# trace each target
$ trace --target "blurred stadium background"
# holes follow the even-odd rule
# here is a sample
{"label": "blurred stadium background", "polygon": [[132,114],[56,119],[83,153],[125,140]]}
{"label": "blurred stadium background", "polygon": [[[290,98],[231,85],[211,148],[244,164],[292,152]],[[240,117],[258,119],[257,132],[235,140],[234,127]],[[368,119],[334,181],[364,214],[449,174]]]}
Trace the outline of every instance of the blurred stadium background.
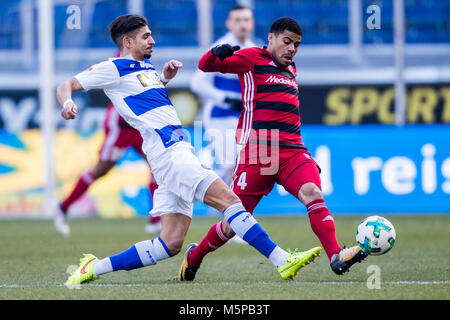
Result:
{"label": "blurred stadium background", "polygon": [[[254,10],[255,23],[254,40],[264,45],[271,22],[282,15],[298,19],[304,31],[302,44],[296,57],[301,96],[302,135],[307,146],[322,168],[323,188],[330,211],[337,214],[450,213],[450,0],[321,0],[196,0],[82,0],[56,1],[11,0],[0,2],[0,218],[51,218],[48,206],[52,198],[60,199],[70,191],[80,174],[95,164],[103,133],[103,121],[108,100],[102,92],[79,93],[74,97],[81,108],[76,121],[64,121],[60,116],[54,90],[59,83],[95,63],[115,55],[116,49],[109,36],[108,25],[118,14],[141,13],[148,19],[156,44],[152,61],[159,70],[168,59],[174,58],[183,62],[184,68],[167,88],[184,126],[191,131],[195,120],[201,118],[201,103],[189,89],[189,81],[200,57],[213,41],[225,33],[225,21],[228,9],[235,4],[246,5]],[[72,209],[71,216],[131,217],[147,215],[152,203],[147,188],[150,174],[146,165],[133,150],[129,150],[112,171],[96,183]],[[305,214],[303,206],[281,188],[276,188],[254,211],[258,214]],[[197,203],[194,215],[208,215],[206,208]]]}

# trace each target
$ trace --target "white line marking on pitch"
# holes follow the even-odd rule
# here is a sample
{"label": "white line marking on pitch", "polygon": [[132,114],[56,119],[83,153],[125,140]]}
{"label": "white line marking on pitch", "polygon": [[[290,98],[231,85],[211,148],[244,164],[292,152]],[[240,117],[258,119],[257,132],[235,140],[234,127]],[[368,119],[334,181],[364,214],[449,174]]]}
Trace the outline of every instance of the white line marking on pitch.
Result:
{"label": "white line marking on pitch", "polygon": [[[0,288],[45,288],[62,287],[66,287],[66,285],[64,284],[50,284],[46,285],[32,284],[26,284],[22,285],[18,284],[12,284],[8,285],[0,285]],[[85,284],[87,285],[82,285],[82,287],[138,287],[145,286],[145,284]]]}
{"label": "white line marking on pitch", "polygon": [[[382,284],[395,285],[435,285],[450,284],[450,281],[390,281],[382,282]],[[45,288],[62,287],[66,286],[63,284],[52,284],[44,285],[36,284],[0,284],[0,288]],[[138,283],[134,284],[111,284],[105,283],[101,284],[100,283],[96,284],[90,284],[82,285],[82,287],[141,287],[151,285],[151,284]],[[336,281],[312,282],[300,282],[298,283],[305,284],[313,284],[332,285],[355,284],[366,284],[362,281],[360,282],[354,281],[344,281],[340,282]],[[224,282],[216,284],[223,285],[236,285],[236,282]],[[264,283],[270,285],[275,283]]]}

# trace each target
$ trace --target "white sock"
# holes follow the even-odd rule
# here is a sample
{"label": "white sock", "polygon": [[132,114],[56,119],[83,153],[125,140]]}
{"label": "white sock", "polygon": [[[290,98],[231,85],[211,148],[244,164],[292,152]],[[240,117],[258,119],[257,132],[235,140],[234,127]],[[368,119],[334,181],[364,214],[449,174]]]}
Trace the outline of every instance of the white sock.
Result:
{"label": "white sock", "polygon": [[171,257],[170,253],[167,248],[165,244],[160,237],[154,239],[142,241],[135,244],[135,247],[144,266],[155,264],[158,261]]}
{"label": "white sock", "polygon": [[109,272],[121,270],[127,270],[127,271],[155,264],[159,261],[170,257],[171,255],[165,244],[160,237],[155,239],[142,241],[135,244],[126,250],[117,254],[101,260],[94,265],[94,274],[97,275],[103,274]]}
{"label": "white sock", "polygon": [[[272,241],[267,233],[259,224],[250,213],[246,211],[241,202],[233,204],[223,211],[223,215],[235,233],[267,258],[268,258],[272,252],[278,245]],[[274,255],[278,257],[278,254]]]}
{"label": "white sock", "polygon": [[99,275],[111,272],[113,271],[112,265],[110,260],[109,257],[107,257],[97,262],[94,266],[94,275]]}
{"label": "white sock", "polygon": [[287,252],[278,246],[276,246],[269,256],[268,258],[276,267],[280,267],[285,265],[287,261]]}

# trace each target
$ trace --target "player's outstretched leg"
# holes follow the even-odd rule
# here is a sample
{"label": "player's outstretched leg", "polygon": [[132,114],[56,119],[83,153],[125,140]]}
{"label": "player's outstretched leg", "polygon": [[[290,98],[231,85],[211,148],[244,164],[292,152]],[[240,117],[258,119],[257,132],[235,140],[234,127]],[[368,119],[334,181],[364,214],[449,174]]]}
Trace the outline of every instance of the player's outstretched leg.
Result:
{"label": "player's outstretched leg", "polygon": [[[181,281],[193,281],[198,270],[204,258],[207,254],[216,250],[232,239],[236,238],[235,234],[228,224],[222,220],[212,226],[206,235],[199,244],[187,252],[180,268],[180,271],[179,277]],[[246,210],[251,213],[261,199],[263,195],[239,195],[239,197]],[[187,272],[183,273],[181,271],[184,269],[189,269]],[[243,243],[247,243],[239,237]]]}
{"label": "player's outstretched leg", "polygon": [[195,278],[196,273],[200,265],[196,265],[190,264],[189,258],[189,254],[198,246],[196,243],[192,243],[187,246],[186,252],[179,270],[179,280],[182,281],[193,281]]}
{"label": "player's outstretched leg", "polygon": [[210,184],[203,198],[204,203],[213,207],[222,212],[226,222],[236,234],[270,260],[278,269],[283,279],[288,279],[297,275],[299,269],[315,259],[320,252],[321,248],[316,248],[300,253],[296,251],[289,253],[284,250],[271,240],[268,234],[260,225],[251,214],[247,212],[239,199],[225,183],[221,179],[217,179]]}
{"label": "player's outstretched leg", "polygon": [[169,258],[177,254],[181,249],[186,234],[190,224],[191,218],[183,214],[165,214],[161,217],[163,228],[160,236],[151,240],[146,240],[136,243],[126,250],[119,253],[100,260],[91,254],[82,258],[79,266],[72,274],[66,282],[67,285],[75,285],[98,279],[100,275],[112,272],[123,270],[129,271],[135,269],[147,266],[154,265],[159,261]]}
{"label": "player's outstretched leg", "polygon": [[[307,265],[320,255],[321,251],[321,247],[316,247],[304,252],[298,252],[298,248],[293,251],[288,250],[285,255],[282,249],[277,246],[276,251],[273,255],[272,258],[268,257],[275,266],[283,279],[291,279],[297,275],[299,269]],[[196,262],[191,260],[193,250],[197,249],[198,245],[194,243],[188,244],[188,246],[179,271],[179,281],[193,281],[199,268],[201,263]],[[209,231],[214,230],[218,224],[215,224]],[[203,242],[208,239],[209,234],[201,241]],[[215,245],[211,245],[212,249]],[[217,246],[214,250],[218,248]],[[221,220],[220,224],[222,224]]]}
{"label": "player's outstretched leg", "polygon": [[340,275],[348,271],[352,265],[365,259],[368,256],[361,250],[359,246],[355,246],[348,248],[340,248],[336,239],[334,219],[328,210],[323,199],[317,199],[307,204],[308,215],[310,219],[311,227],[321,242],[329,258],[331,268],[336,274]]}
{"label": "player's outstretched leg", "polygon": [[352,265],[358,262],[362,262],[367,256],[367,254],[363,252],[359,246],[354,246],[347,248],[342,248],[339,253],[334,255],[331,260],[330,267],[336,274],[341,275],[348,271]]}
{"label": "player's outstretched leg", "polygon": [[71,275],[65,283],[66,286],[71,286],[76,285],[98,279],[98,275],[95,275],[94,270],[94,265],[99,262],[98,258],[92,254],[84,254],[84,256],[80,259],[80,263],[77,269],[73,271]]}
{"label": "player's outstretched leg", "polygon": [[195,277],[196,273],[200,266],[202,262],[205,255],[211,252],[216,250],[225,244],[233,236],[227,236],[223,229],[223,221],[220,221],[212,226],[206,235],[199,244],[193,244],[189,245],[185,255],[184,259],[180,268],[179,276],[179,280],[184,281],[193,281]]}
{"label": "player's outstretched leg", "polygon": [[303,252],[298,252],[298,248],[291,252],[288,248],[287,262],[282,266],[278,267],[278,271],[283,279],[291,279],[298,275],[298,270],[314,261],[320,254],[322,249],[321,247],[315,247],[311,249]]}
{"label": "player's outstretched leg", "polygon": [[100,275],[112,272],[123,270],[129,271],[135,269],[156,264],[159,261],[171,257],[172,253],[168,249],[166,245],[162,239],[159,237],[154,239],[142,241],[135,244],[126,250],[117,254],[100,260],[92,254],[85,255],[80,261],[80,265],[67,280],[66,284],[71,285],[79,284],[98,279]]}

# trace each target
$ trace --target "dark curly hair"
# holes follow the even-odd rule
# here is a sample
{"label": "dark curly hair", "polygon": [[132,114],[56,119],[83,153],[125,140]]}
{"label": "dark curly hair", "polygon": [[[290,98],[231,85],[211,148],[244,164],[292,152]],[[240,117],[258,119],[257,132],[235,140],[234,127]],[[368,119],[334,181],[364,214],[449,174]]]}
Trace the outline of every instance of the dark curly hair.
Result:
{"label": "dark curly hair", "polygon": [[283,18],[279,18],[273,22],[270,28],[270,33],[274,33],[277,37],[278,34],[282,33],[286,30],[290,31],[301,36],[303,35],[302,29],[297,21],[291,18],[287,17],[281,17]]}
{"label": "dark curly hair", "polygon": [[129,36],[133,38],[136,36],[137,30],[144,26],[148,26],[148,22],[144,16],[131,14],[125,14],[127,15],[122,15],[118,17],[111,22],[109,26],[109,31],[112,39],[117,46],[122,50],[122,40],[125,35]]}

